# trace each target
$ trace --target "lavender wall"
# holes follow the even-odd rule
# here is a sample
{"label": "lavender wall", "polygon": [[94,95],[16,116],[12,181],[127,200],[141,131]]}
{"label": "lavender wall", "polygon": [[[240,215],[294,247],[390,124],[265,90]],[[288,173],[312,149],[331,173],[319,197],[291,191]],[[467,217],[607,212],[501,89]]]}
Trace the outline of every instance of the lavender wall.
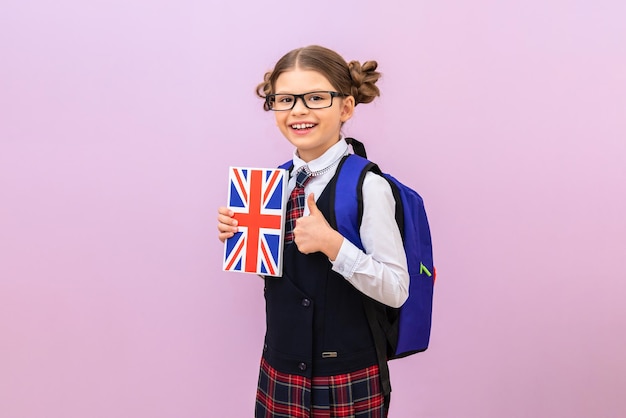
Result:
{"label": "lavender wall", "polygon": [[322,1],[301,4],[283,0],[231,2],[130,0],[33,2],[3,1],[0,18],[0,416],[8,418],[194,418],[251,416],[263,330],[262,281],[252,276],[221,272],[222,247],[216,238],[215,209],[225,201],[228,165],[273,166],[292,152],[252,93],[263,74],[285,51],[314,42],[332,47],[349,59],[377,59],[384,76],[380,101],[360,107],[345,132],[366,142],[371,157],[419,190],[426,201],[434,237],[438,273],[431,349],[421,355],[393,362],[393,418],[616,417],[626,416],[626,307],[626,215],[626,4],[622,1],[472,1],[404,2]]}

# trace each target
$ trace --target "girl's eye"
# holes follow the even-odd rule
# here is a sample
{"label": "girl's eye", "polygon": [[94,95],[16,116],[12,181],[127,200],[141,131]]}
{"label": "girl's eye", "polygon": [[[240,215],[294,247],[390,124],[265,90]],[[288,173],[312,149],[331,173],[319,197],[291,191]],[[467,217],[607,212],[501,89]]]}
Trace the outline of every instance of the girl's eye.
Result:
{"label": "girl's eye", "polygon": [[276,102],[283,103],[290,103],[293,101],[293,97],[290,95],[276,95],[275,98]]}
{"label": "girl's eye", "polygon": [[324,99],[326,98],[319,94],[312,94],[314,95],[310,95],[308,100],[312,102],[326,100]]}

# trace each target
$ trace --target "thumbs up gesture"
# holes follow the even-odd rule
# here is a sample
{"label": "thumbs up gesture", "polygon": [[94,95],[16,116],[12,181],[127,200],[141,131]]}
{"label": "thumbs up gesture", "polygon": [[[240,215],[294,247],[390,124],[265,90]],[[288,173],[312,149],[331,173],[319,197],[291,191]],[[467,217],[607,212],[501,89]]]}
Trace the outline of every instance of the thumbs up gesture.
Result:
{"label": "thumbs up gesture", "polygon": [[314,194],[310,193],[307,198],[306,203],[309,209],[310,215],[297,219],[295,227],[293,231],[294,235],[294,241],[301,253],[308,254],[320,251],[327,255],[331,261],[336,258],[343,241],[343,236],[331,227],[320,210],[318,208],[315,201]]}

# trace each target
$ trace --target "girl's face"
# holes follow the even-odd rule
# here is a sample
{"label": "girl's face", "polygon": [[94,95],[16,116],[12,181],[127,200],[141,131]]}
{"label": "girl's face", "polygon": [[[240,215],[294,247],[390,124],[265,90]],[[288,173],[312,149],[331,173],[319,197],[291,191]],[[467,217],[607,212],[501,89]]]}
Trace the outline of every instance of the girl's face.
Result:
{"label": "girl's face", "polygon": [[[307,162],[319,157],[339,140],[341,124],[350,119],[353,113],[355,104],[352,96],[347,97],[334,97],[332,107],[320,109],[310,109],[305,106],[302,100],[298,98],[293,109],[285,111],[275,111],[276,123],[282,133],[297,149],[299,157]],[[336,91],[328,79],[319,72],[297,68],[282,73],[275,82],[275,94],[301,94],[318,91]]]}

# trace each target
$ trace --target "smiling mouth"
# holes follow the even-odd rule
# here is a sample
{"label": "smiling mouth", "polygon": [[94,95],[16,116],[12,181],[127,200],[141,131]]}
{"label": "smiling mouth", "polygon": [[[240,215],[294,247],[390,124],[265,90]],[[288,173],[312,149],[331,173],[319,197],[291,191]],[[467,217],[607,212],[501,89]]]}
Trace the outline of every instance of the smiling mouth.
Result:
{"label": "smiling mouth", "polygon": [[303,130],[312,128],[316,126],[315,124],[309,123],[304,123],[300,124],[294,124],[290,125],[291,128],[295,130]]}

